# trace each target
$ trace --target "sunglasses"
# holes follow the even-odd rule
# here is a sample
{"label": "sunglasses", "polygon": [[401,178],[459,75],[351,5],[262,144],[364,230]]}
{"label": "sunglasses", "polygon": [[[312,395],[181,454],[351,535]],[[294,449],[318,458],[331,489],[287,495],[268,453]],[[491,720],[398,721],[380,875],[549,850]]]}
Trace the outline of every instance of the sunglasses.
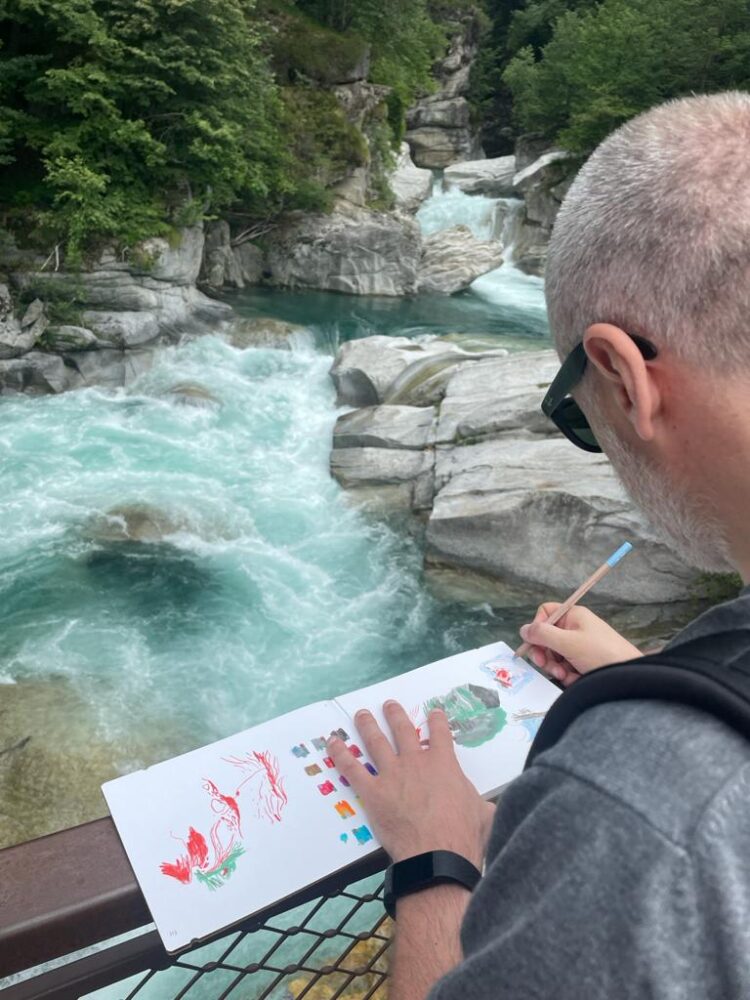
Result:
{"label": "sunglasses", "polygon": [[[568,355],[551,385],[542,403],[542,411],[573,444],[587,452],[600,453],[602,450],[585,415],[570,394],[584,374],[588,360],[582,341]],[[653,360],[657,355],[657,350],[649,341],[634,335],[630,335],[645,360]]]}

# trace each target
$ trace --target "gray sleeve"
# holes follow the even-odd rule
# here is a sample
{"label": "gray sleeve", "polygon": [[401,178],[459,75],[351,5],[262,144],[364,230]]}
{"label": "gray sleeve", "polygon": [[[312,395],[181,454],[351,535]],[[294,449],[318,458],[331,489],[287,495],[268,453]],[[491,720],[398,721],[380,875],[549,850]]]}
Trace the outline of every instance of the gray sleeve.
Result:
{"label": "gray sleeve", "polygon": [[679,1000],[695,995],[688,986],[696,977],[689,960],[694,939],[695,901],[689,856],[631,808],[594,785],[539,761],[507,789],[499,806],[487,856],[493,859],[469,906],[461,932],[465,960],[434,987],[428,1000],[515,1000],[603,998],[633,1000],[659,996],[660,1000]]}

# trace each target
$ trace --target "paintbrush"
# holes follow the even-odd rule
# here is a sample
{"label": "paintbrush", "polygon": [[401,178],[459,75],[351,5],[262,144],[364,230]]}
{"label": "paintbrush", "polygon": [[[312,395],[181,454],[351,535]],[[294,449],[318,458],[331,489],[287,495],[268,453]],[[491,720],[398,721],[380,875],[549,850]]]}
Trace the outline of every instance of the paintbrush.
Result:
{"label": "paintbrush", "polygon": [[[554,612],[546,620],[547,624],[554,625],[594,586],[626,555],[632,550],[632,544],[626,541]],[[525,641],[515,652],[516,657],[526,656],[533,645]]]}

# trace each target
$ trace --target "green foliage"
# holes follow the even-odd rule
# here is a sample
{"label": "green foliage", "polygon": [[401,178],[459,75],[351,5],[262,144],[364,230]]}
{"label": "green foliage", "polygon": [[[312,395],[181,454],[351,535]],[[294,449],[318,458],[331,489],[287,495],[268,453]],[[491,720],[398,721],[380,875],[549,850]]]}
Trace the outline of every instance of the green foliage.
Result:
{"label": "green foliage", "polygon": [[35,275],[33,279],[22,288],[19,297],[20,306],[24,308],[37,298],[44,302],[47,315],[53,325],[83,325],[82,314],[85,304],[85,290],[83,284],[79,278],[69,275],[49,276]]}
{"label": "green foliage", "polygon": [[354,79],[358,69],[365,67],[370,45],[360,36],[350,32],[343,34],[317,23],[307,16],[296,15],[285,19],[282,30],[275,34],[271,46],[273,68],[281,82],[294,82],[301,78],[327,84],[333,84]]}
{"label": "green foliage", "polygon": [[110,236],[127,243],[161,230],[166,215],[196,194],[204,206],[222,207],[240,196],[251,201],[272,199],[283,184],[274,152],[280,144],[278,99],[260,47],[260,32],[251,18],[253,0],[56,0],[0,0],[0,33],[7,42],[0,52],[0,155],[12,160],[0,183],[0,202],[9,208],[38,205],[40,232],[64,241],[72,258],[78,259],[91,234]]}
{"label": "green foliage", "polygon": [[561,12],[553,24],[552,36],[542,49],[540,59],[531,43],[520,50],[504,72],[504,79],[514,96],[516,118],[522,128],[547,134],[575,153],[586,154],[611,131],[632,116],[668,98],[735,87],[746,88],[750,82],[750,16],[745,0],[604,0],[599,5],[581,4],[578,9]]}
{"label": "green foliage", "polygon": [[284,122],[287,147],[292,156],[293,172],[292,181],[296,192],[295,206],[311,209],[324,209],[330,206],[330,196],[326,189],[344,178],[352,166],[364,165],[368,160],[368,147],[362,133],[348,121],[340,104],[331,92],[311,86],[283,87]]}

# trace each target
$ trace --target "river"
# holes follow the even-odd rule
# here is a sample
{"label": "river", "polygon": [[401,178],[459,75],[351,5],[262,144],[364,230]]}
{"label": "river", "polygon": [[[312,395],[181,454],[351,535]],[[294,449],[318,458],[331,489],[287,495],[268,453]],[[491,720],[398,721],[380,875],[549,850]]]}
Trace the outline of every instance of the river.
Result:
{"label": "river", "polygon": [[[49,398],[2,398],[0,584],[0,749],[31,737],[21,753],[0,757],[0,847],[105,813],[98,787],[103,780],[226,735],[306,703],[369,683],[493,638],[513,639],[522,610],[441,604],[422,585],[420,542],[402,523],[370,519],[351,506],[328,472],[330,437],[338,413],[327,370],[340,341],[373,333],[408,335],[473,334],[519,349],[539,345],[547,333],[541,282],[506,265],[458,297],[394,300],[260,290],[237,293],[230,301],[243,315],[273,315],[305,327],[290,351],[235,348],[211,332],[178,346],[159,348],[153,368],[126,392],[92,388]],[[460,221],[487,237],[496,225],[497,202],[438,190],[418,216],[426,233]],[[119,521],[134,512],[159,529],[146,544],[116,539]],[[200,405],[185,405],[170,389],[201,386]]]}

